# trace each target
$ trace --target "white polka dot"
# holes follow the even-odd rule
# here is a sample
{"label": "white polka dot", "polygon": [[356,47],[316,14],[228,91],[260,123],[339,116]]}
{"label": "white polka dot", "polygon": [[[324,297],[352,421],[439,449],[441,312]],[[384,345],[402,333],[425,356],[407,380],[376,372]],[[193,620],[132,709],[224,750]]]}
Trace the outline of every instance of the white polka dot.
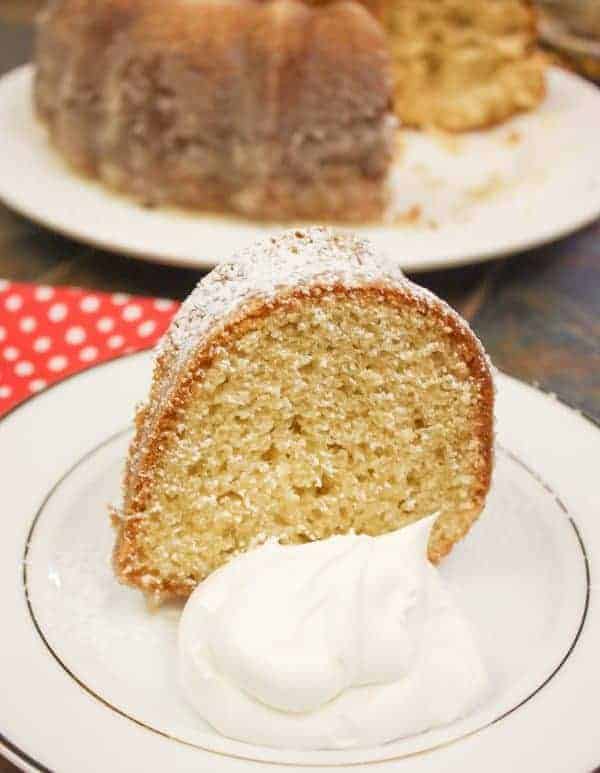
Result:
{"label": "white polka dot", "polygon": [[171,309],[175,304],[171,299],[160,298],[155,300],[153,305],[156,310],[161,311],[166,311]]}
{"label": "white polka dot", "polygon": [[0,326],[0,342],[5,340],[6,338],[7,333],[6,332],[6,328],[2,326]]}
{"label": "white polka dot", "polygon": [[3,354],[4,358],[8,361],[14,361],[18,359],[20,352],[15,346],[9,346],[4,349]]}
{"label": "white polka dot", "polygon": [[4,303],[6,310],[13,312],[19,310],[23,304],[23,300],[22,297],[16,294],[10,294],[6,299]]}
{"label": "white polka dot", "polygon": [[21,319],[19,323],[19,327],[22,332],[27,333],[33,332],[37,326],[37,322],[35,318],[31,316],[28,316]]}
{"label": "white polka dot", "polygon": [[44,379],[34,379],[28,384],[30,391],[34,392],[38,392],[45,388],[47,384]]}
{"label": "white polka dot", "polygon": [[92,313],[98,310],[100,303],[99,299],[94,296],[86,296],[81,300],[80,304],[80,308],[83,312],[88,313]]}
{"label": "white polka dot", "polygon": [[138,326],[137,330],[139,337],[146,337],[150,336],[154,332],[156,327],[156,323],[152,320],[146,320]]}
{"label": "white polka dot", "polygon": [[5,292],[10,287],[10,283],[6,280],[2,279],[0,279],[0,292]]}
{"label": "white polka dot", "polygon": [[65,341],[69,344],[74,345],[78,345],[84,342],[86,338],[86,334],[84,329],[80,326],[73,326],[68,329],[65,335]]}
{"label": "white polka dot", "polygon": [[1,387],[0,385],[0,399],[4,399],[9,398],[12,393],[12,388],[6,385],[2,385]]}
{"label": "white polka dot", "polygon": [[50,287],[46,286],[39,286],[35,291],[34,295],[35,299],[42,302],[50,300],[54,295],[54,289]]}
{"label": "white polka dot", "polygon": [[97,358],[98,354],[98,349],[93,346],[86,346],[80,351],[79,355],[79,359],[84,362],[89,362]]}
{"label": "white polka dot", "polygon": [[49,319],[53,322],[59,322],[63,320],[67,316],[68,310],[66,304],[62,303],[54,303],[50,308],[48,312]]}
{"label": "white polka dot", "polygon": [[32,375],[35,369],[34,365],[29,361],[21,361],[16,364],[14,368],[14,372],[17,376],[24,377]]}
{"label": "white polka dot", "polygon": [[123,309],[122,316],[125,321],[134,321],[139,319],[142,315],[142,308],[138,305],[128,305]]}
{"label": "white polka dot", "polygon": [[51,348],[52,342],[50,338],[46,336],[43,336],[36,339],[33,345],[34,350],[39,353],[47,352]]}
{"label": "white polka dot", "polygon": [[47,365],[48,369],[54,372],[57,372],[63,370],[67,367],[68,361],[66,357],[62,355],[57,355],[52,357],[48,360]]}
{"label": "white polka dot", "polygon": [[122,335],[113,335],[108,339],[107,343],[108,347],[112,349],[116,349],[124,345],[124,339]]}
{"label": "white polka dot", "polygon": [[96,324],[96,328],[103,333],[107,333],[111,331],[114,327],[115,323],[113,319],[109,317],[102,317]]}
{"label": "white polka dot", "polygon": [[129,294],[120,293],[116,293],[111,296],[112,303],[116,305],[125,305],[130,298]]}

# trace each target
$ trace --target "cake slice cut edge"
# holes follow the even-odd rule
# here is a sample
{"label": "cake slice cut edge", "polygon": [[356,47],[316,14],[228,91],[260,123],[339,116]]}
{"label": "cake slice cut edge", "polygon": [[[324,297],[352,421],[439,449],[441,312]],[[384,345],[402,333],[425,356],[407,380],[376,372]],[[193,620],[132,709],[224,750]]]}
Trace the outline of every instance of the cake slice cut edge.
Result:
{"label": "cake slice cut edge", "polygon": [[155,600],[188,596],[197,583],[231,558],[273,537],[285,543],[305,542],[351,531],[379,535],[438,512],[429,545],[429,558],[437,563],[467,532],[483,508],[491,477],[493,436],[493,386],[489,363],[479,342],[462,318],[442,301],[405,279],[396,262],[377,253],[367,242],[321,228],[287,232],[248,249],[207,275],[182,307],[158,351],[149,401],[139,409],[125,473],[122,509],[112,517],[118,531],[113,562],[120,581],[139,588]]}

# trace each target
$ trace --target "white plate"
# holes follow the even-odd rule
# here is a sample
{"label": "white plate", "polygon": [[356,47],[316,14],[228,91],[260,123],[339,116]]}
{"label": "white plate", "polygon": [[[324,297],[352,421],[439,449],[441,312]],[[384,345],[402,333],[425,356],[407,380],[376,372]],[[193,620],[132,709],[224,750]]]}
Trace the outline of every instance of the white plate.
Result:
{"label": "white plate", "polygon": [[[561,237],[594,220],[600,213],[600,143],[596,140],[600,123],[600,91],[575,75],[554,68],[548,75],[548,97],[540,108],[490,131],[443,139],[409,131],[403,132],[404,155],[393,173],[395,213],[407,213],[417,206],[420,214],[415,224],[370,226],[356,229],[396,257],[405,270],[415,271],[454,266],[516,252]],[[17,211],[57,231],[104,248],[164,263],[205,269],[229,257],[235,250],[281,226],[264,226],[239,219],[196,214],[169,209],[146,209],[132,201],[70,171],[48,144],[45,131],[34,119],[31,108],[32,66],[22,67],[0,79],[0,198]]]}
{"label": "white plate", "polygon": [[323,771],[355,765],[384,772],[436,773],[440,771],[590,771],[600,760],[598,721],[600,622],[597,585],[590,584],[600,565],[598,469],[600,430],[566,406],[507,376],[498,376],[498,460],[487,510],[466,540],[456,547],[441,569],[473,623],[494,685],[483,706],[473,715],[444,728],[374,748],[337,752],[290,752],[260,748],[222,738],[199,719],[181,698],[173,672],[178,608],[169,608],[150,615],[137,591],[117,585],[109,566],[112,539],[106,504],[118,496],[120,471],[130,432],[131,407],[146,392],[150,371],[149,354],[136,354],[105,364],[66,380],[19,407],[0,424],[3,527],[0,543],[0,586],[3,597],[0,670],[0,733],[5,752],[26,770],[99,773],[137,770],[226,773],[254,770]]}

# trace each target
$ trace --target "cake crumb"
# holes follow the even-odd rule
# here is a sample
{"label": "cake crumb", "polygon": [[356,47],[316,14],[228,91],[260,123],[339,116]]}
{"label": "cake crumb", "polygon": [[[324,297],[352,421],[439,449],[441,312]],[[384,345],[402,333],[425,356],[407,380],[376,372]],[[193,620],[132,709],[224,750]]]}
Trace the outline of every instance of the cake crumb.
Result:
{"label": "cake crumb", "polygon": [[468,195],[471,201],[475,202],[487,200],[502,191],[507,186],[501,175],[494,173],[489,176],[487,180],[484,181],[479,185],[474,186],[468,189]]}
{"label": "cake crumb", "polygon": [[416,225],[420,223],[423,214],[421,205],[415,204],[403,212],[395,214],[393,222],[396,224],[412,225]]}

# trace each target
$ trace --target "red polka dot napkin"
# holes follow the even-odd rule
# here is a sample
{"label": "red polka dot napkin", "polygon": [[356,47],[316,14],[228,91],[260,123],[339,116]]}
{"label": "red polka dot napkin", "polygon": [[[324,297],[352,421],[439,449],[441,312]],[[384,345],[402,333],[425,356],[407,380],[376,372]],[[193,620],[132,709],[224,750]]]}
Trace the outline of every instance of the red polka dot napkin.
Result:
{"label": "red polka dot napkin", "polygon": [[179,304],[171,300],[130,296],[122,293],[108,294],[76,288],[33,285],[0,280],[0,416],[26,398],[69,375],[120,355],[151,347],[166,329]]}

